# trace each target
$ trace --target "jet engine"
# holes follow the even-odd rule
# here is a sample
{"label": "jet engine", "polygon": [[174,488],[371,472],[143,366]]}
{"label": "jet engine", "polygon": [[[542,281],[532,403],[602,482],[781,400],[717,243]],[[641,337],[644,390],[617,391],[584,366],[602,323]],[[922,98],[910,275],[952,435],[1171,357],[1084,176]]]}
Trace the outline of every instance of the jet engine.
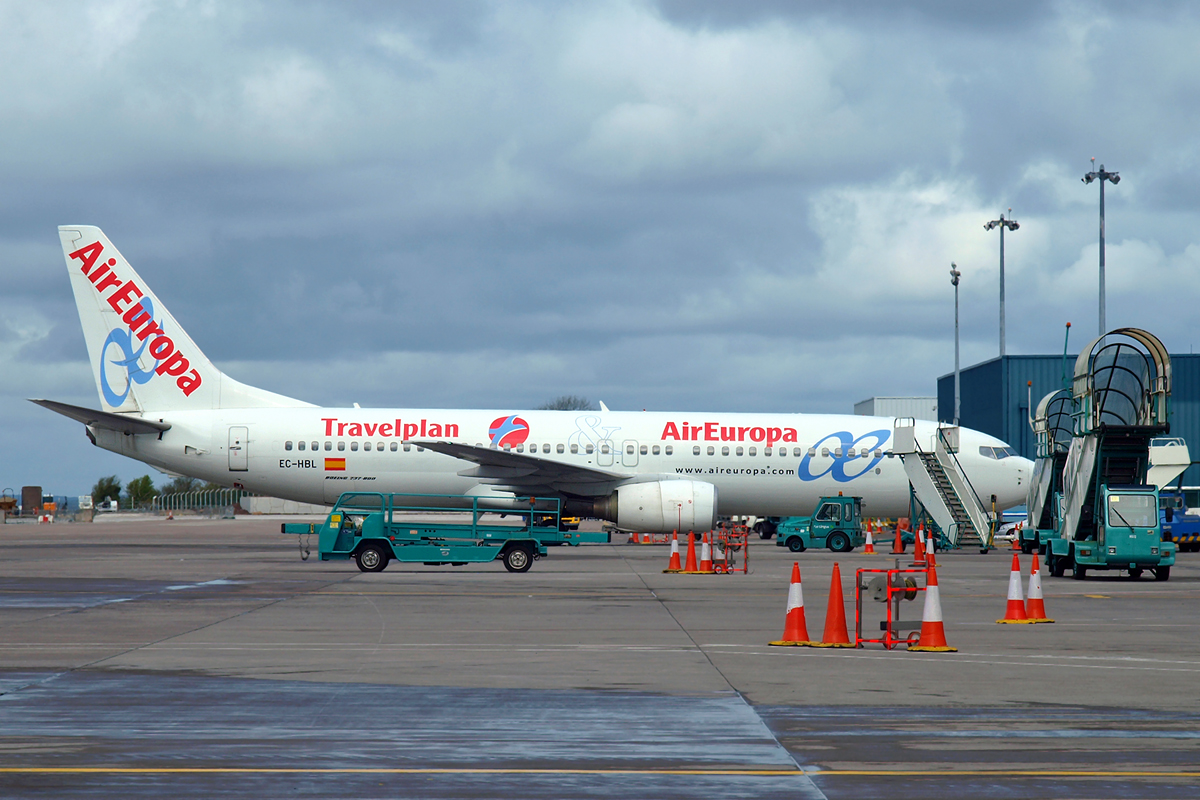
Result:
{"label": "jet engine", "polygon": [[708,531],[716,524],[717,490],[712,483],[687,480],[665,480],[621,485],[612,495],[595,502],[591,515],[616,523],[619,528],[641,532]]}

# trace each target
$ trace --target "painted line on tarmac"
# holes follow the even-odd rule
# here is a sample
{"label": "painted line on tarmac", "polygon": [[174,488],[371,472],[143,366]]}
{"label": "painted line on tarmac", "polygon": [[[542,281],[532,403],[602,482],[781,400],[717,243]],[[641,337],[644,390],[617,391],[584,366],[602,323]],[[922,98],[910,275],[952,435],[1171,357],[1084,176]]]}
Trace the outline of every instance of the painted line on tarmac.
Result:
{"label": "painted line on tarmac", "polygon": [[795,769],[733,768],[728,769],[580,768],[264,768],[242,767],[115,767],[91,766],[87,767],[0,767],[0,774],[198,774],[269,774],[397,775],[615,775],[737,777],[804,777],[813,773]]}
{"label": "painted line on tarmac", "polygon": [[37,767],[0,767],[0,774],[95,775],[183,774],[200,775],[226,775],[247,774],[276,775],[299,774],[326,775],[543,775],[757,777],[937,777],[1087,778],[1200,779],[1200,771],[1019,769],[801,769],[730,768],[724,769],[521,768],[278,768],[228,767]]}

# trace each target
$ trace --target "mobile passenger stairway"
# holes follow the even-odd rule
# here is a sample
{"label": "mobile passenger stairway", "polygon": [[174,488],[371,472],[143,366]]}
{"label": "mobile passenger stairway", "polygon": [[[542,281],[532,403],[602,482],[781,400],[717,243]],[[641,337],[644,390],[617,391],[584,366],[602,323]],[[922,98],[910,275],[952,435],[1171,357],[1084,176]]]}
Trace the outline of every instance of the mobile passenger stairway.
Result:
{"label": "mobile passenger stairway", "polygon": [[1169,432],[1170,358],[1160,340],[1144,330],[1122,327],[1091,341],[1076,358],[1072,386],[1073,435],[1064,463],[1057,535],[1046,542],[1050,573],[1057,577],[1072,568],[1075,578],[1084,578],[1088,570],[1126,570],[1133,579],[1149,568],[1158,580],[1167,580],[1175,558],[1175,544],[1163,541],[1158,511],[1158,488],[1148,480],[1153,440]]}
{"label": "mobile passenger stairway", "polygon": [[1025,554],[1031,554],[1036,549],[1044,552],[1043,541],[1055,536],[1059,526],[1058,517],[1063,486],[1063,473],[1073,436],[1073,419],[1074,403],[1071,392],[1066,389],[1060,389],[1046,395],[1040,402],[1031,423],[1036,441],[1036,458],[1027,501],[1027,523],[1018,532],[1020,547]]}
{"label": "mobile passenger stairway", "polygon": [[938,426],[928,441],[917,435],[914,418],[899,418],[895,420],[893,436],[893,452],[901,458],[907,476],[917,498],[940,528],[952,547],[978,547],[985,553],[992,544],[994,514],[988,511],[972,485],[957,457],[959,446],[959,428]]}

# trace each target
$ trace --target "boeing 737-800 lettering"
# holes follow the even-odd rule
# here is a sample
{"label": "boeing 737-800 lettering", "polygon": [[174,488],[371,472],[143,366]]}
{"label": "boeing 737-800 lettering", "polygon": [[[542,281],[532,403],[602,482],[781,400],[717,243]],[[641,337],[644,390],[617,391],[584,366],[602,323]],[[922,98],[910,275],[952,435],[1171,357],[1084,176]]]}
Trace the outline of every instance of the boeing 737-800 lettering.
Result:
{"label": "boeing 737-800 lettering", "polygon": [[[852,415],[478,410],[324,408],[240,383],[223,374],[210,362],[99,228],[73,225],[58,229],[102,407],[96,410],[45,400],[33,401],[83,423],[93,444],[169,472],[301,502],[332,503],[343,492],[356,490],[458,495],[500,510],[519,507],[518,497],[558,496],[566,512],[605,518],[623,528],[647,531],[708,530],[718,514],[797,515],[811,513],[819,497],[840,492],[863,496],[870,514],[893,517],[908,513],[909,485],[902,464],[889,450],[895,419]],[[964,429],[960,434],[962,465],[981,496],[995,495],[1000,509],[1024,501],[1031,464],[991,436]],[[930,441],[937,423],[917,421],[916,435]]]}

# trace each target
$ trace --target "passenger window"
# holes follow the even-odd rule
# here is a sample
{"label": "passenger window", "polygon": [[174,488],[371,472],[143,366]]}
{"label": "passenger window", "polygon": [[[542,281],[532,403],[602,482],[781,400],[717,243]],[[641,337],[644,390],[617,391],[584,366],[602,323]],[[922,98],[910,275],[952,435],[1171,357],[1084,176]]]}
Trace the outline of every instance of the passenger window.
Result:
{"label": "passenger window", "polygon": [[350,447],[351,451],[357,451],[359,448],[358,442],[354,441],[356,442],[351,442]]}
{"label": "passenger window", "polygon": [[626,453],[631,455],[635,453],[635,446],[631,444],[626,446]]}
{"label": "passenger window", "polygon": [[846,453],[847,457],[855,457],[856,453],[855,449],[853,447],[846,449]]}
{"label": "passenger window", "polygon": [[715,454],[715,450],[714,446],[708,446],[707,449],[707,455],[711,456]]}
{"label": "passenger window", "polygon": [[876,449],[874,453],[874,457],[877,458],[881,458],[882,456],[882,450],[880,449]]}
{"label": "passenger window", "polygon": [[390,445],[390,451],[395,453],[398,449],[398,444],[395,442],[391,442]]}
{"label": "passenger window", "polygon": [[337,450],[340,451],[344,451],[346,448],[345,442],[340,440],[337,444]]}
{"label": "passenger window", "polygon": [[372,450],[372,443],[370,442],[365,442],[363,446],[364,451],[368,452]]}
{"label": "passenger window", "polygon": [[571,444],[570,447],[570,451],[572,454],[576,454],[580,451],[579,450],[578,444]]}
{"label": "passenger window", "polygon": [[698,456],[701,454],[701,450],[700,446],[697,445],[693,447],[693,455]]}
{"label": "passenger window", "polygon": [[287,451],[291,451],[293,448],[293,442],[289,440],[285,442],[285,444],[284,449]]}
{"label": "passenger window", "polygon": [[[407,443],[403,444],[403,451],[406,452],[410,452],[411,450],[411,445]],[[340,446],[339,449],[341,449]]]}
{"label": "passenger window", "polygon": [[603,444],[602,446],[601,444],[601,453],[603,454],[607,454],[610,452],[610,448],[607,444]]}
{"label": "passenger window", "polygon": [[721,449],[722,453],[721,451],[722,456],[727,456],[730,454],[729,447],[724,445]]}
{"label": "passenger window", "polygon": [[840,458],[842,457],[843,453],[842,448],[838,447],[840,448],[835,448],[834,453],[835,457]]}
{"label": "passenger window", "polygon": [[748,455],[751,456],[756,456],[757,452],[756,447],[752,446],[748,448]]}
{"label": "passenger window", "polygon": [[556,446],[556,453],[559,454],[563,454],[565,449],[563,444],[559,444],[557,445]]}
{"label": "passenger window", "polygon": [[[547,443],[542,445],[542,451],[545,455],[551,453],[551,445]],[[561,451],[561,444],[560,446],[560,453]]]}
{"label": "passenger window", "polygon": [[[511,452],[512,450],[512,445],[507,443],[503,445],[503,450],[506,452]],[[407,444],[406,447],[407,449]]]}
{"label": "passenger window", "polygon": [[660,453],[660,446],[656,445],[652,447],[652,454],[655,455],[659,455]]}
{"label": "passenger window", "polygon": [[417,452],[424,452],[425,450],[426,449],[418,445],[417,450]]}
{"label": "passenger window", "polygon": [[591,444],[587,444],[585,450],[586,454],[592,454],[594,451],[594,446]]}
{"label": "passenger window", "polygon": [[645,456],[648,452],[648,447],[645,445],[641,445],[640,448],[640,454]]}
{"label": "passenger window", "polygon": [[[765,456],[771,456],[773,451],[772,452],[772,448],[768,446],[769,447],[765,447],[763,452]],[[750,449],[753,451],[753,448]]]}
{"label": "passenger window", "polygon": [[379,451],[383,451],[384,449],[384,443],[382,442],[377,442],[376,445],[376,450]]}
{"label": "passenger window", "polygon": [[332,447],[333,443],[330,441],[326,441],[324,444],[324,450],[328,451],[332,451]]}
{"label": "passenger window", "polygon": [[517,444],[516,447],[516,452],[521,453],[525,452],[524,451],[524,445],[522,444]]}
{"label": "passenger window", "polygon": [[299,443],[298,441],[298,450],[303,451],[306,449],[306,444],[304,441],[300,441]]}
{"label": "passenger window", "polygon": [[828,457],[829,455],[829,449],[825,447],[821,448],[821,456],[824,457]]}
{"label": "passenger window", "polygon": [[673,454],[673,448],[671,445],[667,445],[666,447],[665,445],[665,454],[669,456]]}
{"label": "passenger window", "polygon": [[735,451],[735,455],[738,456],[742,456],[744,451],[742,447],[738,446]]}

